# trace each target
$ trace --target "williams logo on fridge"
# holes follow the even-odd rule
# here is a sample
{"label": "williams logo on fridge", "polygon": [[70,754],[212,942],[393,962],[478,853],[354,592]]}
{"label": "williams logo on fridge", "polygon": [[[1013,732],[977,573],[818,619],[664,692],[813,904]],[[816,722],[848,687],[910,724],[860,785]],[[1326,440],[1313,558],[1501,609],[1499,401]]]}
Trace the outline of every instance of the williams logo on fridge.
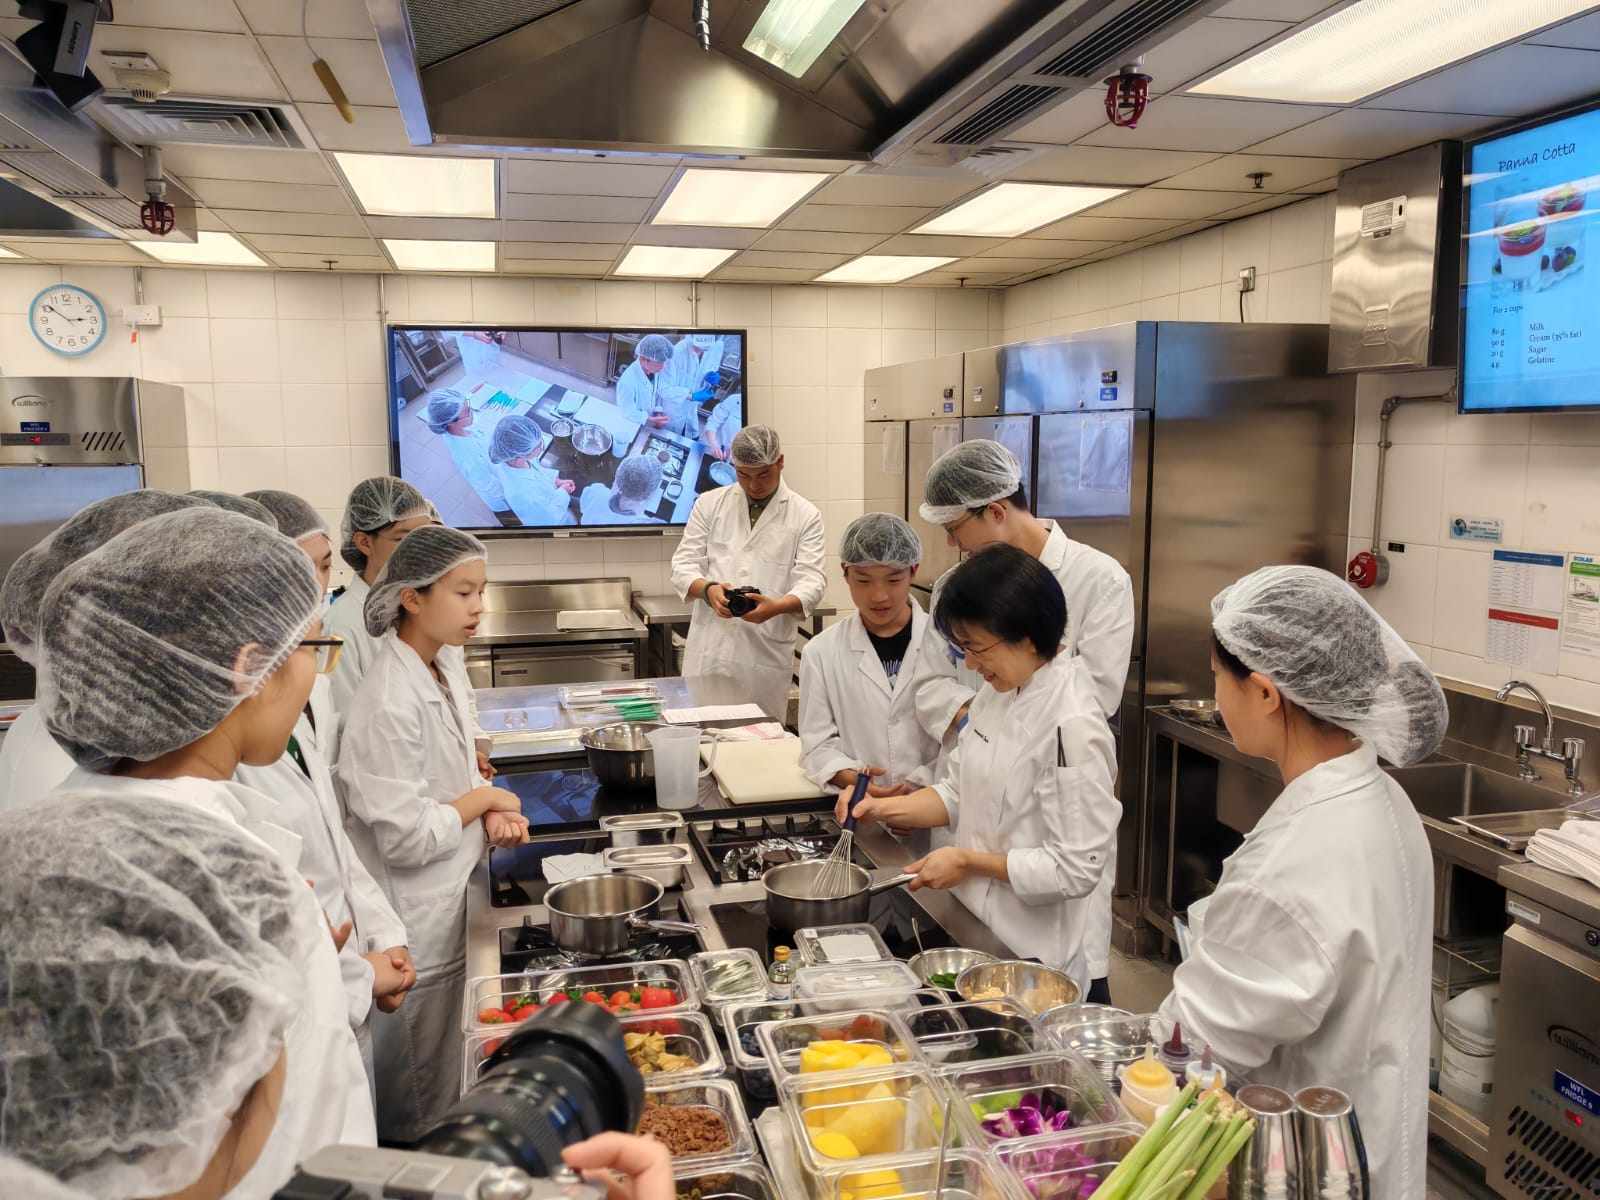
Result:
{"label": "williams logo on fridge", "polygon": [[1584,1034],[1569,1027],[1558,1025],[1552,1025],[1547,1028],[1547,1037],[1553,1044],[1575,1055],[1592,1066],[1600,1068],[1600,1046]]}
{"label": "williams logo on fridge", "polygon": [[45,407],[49,403],[46,399],[35,394],[26,394],[12,398],[11,403],[13,407]]}

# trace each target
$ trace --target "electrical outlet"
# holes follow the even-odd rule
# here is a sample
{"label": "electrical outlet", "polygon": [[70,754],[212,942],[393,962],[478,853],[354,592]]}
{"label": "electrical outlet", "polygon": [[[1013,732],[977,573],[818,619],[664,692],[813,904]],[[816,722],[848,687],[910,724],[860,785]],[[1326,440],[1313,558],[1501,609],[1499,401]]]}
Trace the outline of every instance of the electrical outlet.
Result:
{"label": "electrical outlet", "polygon": [[162,322],[160,306],[151,304],[128,305],[123,308],[122,313],[123,319],[126,324],[133,327],[145,327],[160,326]]}
{"label": "electrical outlet", "polygon": [[1241,294],[1252,292],[1256,289],[1256,269],[1253,265],[1240,269],[1238,276],[1239,285],[1238,289]]}

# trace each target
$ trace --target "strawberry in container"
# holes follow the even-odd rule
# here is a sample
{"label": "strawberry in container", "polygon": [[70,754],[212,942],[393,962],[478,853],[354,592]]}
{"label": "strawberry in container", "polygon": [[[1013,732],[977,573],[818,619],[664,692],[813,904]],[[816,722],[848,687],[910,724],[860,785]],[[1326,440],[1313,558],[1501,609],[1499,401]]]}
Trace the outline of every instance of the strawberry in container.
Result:
{"label": "strawberry in container", "polygon": [[1505,227],[1499,234],[1498,241],[1503,276],[1512,279],[1526,279],[1537,275],[1541,268],[1541,257],[1540,252],[1546,241],[1546,225],[1542,222],[1527,221]]}

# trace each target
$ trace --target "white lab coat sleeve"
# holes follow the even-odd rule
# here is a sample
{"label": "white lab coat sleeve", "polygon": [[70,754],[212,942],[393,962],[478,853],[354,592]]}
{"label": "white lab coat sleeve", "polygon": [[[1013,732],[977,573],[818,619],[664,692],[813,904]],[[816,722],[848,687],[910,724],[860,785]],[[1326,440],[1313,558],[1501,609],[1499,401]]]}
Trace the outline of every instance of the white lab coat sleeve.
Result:
{"label": "white lab coat sleeve", "polygon": [[[334,706],[343,721],[348,725],[352,710],[352,702],[370,663],[365,661],[367,648],[370,643],[367,639],[351,638],[346,641],[339,660],[330,676],[331,692]],[[329,761],[335,761],[336,755],[329,755]]]}
{"label": "white lab coat sleeve", "polygon": [[353,848],[349,849],[350,881],[349,900],[353,918],[365,944],[363,951],[369,952],[407,945],[408,939],[404,924],[386,895]]}
{"label": "white lab coat sleeve", "polygon": [[1083,623],[1077,635],[1077,652],[1087,666],[1096,696],[1106,716],[1117,713],[1122,704],[1130,662],[1135,623],[1131,581],[1126,571],[1108,572],[1100,587],[1096,588],[1094,602],[1084,616]]}
{"label": "white lab coat sleeve", "polygon": [[825,673],[819,664],[818,644],[813,640],[802,653],[800,677],[799,729],[801,740],[801,766],[808,779],[819,788],[829,788],[833,775],[842,770],[858,769],[866,765],[846,752],[838,725],[838,719],[826,681]]}
{"label": "white lab coat sleeve", "polygon": [[921,641],[915,662],[909,665],[915,673],[909,685],[913,688],[913,704],[918,722],[929,737],[941,743],[961,707],[971,702],[976,693],[960,681],[948,654],[946,639],[932,626],[931,621]]}
{"label": "white lab coat sleeve", "polygon": [[1112,736],[1103,717],[1072,717],[1053,727],[1030,757],[1036,773],[1035,800],[1047,833],[1042,846],[1012,848],[1006,855],[1008,880],[1019,900],[1028,905],[1043,905],[1090,895],[1098,885],[1114,850],[1121,806],[1114,794],[1110,763],[1114,761]]}
{"label": "white lab coat sleeve", "polygon": [[931,785],[945,805],[948,829],[954,830],[959,826],[960,804],[961,753],[962,741],[959,737],[954,747],[947,757],[936,782]]}
{"label": "white lab coat sleeve", "polygon": [[653,399],[648,379],[641,370],[634,370],[634,364],[630,364],[619,377],[616,389],[616,406],[631,419],[643,423],[648,417]]}
{"label": "white lab coat sleeve", "polygon": [[795,560],[790,577],[789,594],[798,598],[802,605],[802,619],[809,619],[813,611],[822,601],[826,588],[826,539],[824,523],[819,512],[814,512],[799,534]]}
{"label": "white lab coat sleeve", "polygon": [[424,789],[425,764],[421,760],[423,714],[413,706],[384,706],[358,718],[347,730],[337,774],[344,787],[347,811],[369,827],[382,858],[402,867],[419,867],[451,856],[461,842],[464,831],[458,812],[450,803],[456,796],[432,797]]}
{"label": "white lab coat sleeve", "polygon": [[711,505],[710,498],[721,493],[710,493],[696,500],[692,509],[684,533],[671,559],[670,581],[675,594],[681,599],[687,599],[690,586],[698,579],[705,577],[709,569],[710,511]]}
{"label": "white lab coat sleeve", "polygon": [[1215,894],[1205,914],[1205,930],[1174,975],[1173,988],[1158,1014],[1166,1026],[1177,1020],[1196,1044],[1209,1044],[1218,1057],[1235,1071],[1248,1071],[1264,1064],[1278,1047],[1302,1042],[1321,1026],[1340,986],[1339,973],[1314,936],[1286,908],[1255,885],[1223,885]]}

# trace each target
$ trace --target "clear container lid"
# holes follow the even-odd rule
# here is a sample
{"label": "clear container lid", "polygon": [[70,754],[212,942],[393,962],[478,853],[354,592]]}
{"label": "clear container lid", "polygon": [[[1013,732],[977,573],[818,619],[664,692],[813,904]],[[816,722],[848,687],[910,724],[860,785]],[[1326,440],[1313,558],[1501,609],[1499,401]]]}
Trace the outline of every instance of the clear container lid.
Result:
{"label": "clear container lid", "polygon": [[795,1017],[761,1023],[756,1031],[768,1068],[776,1080],[793,1075],[834,1074],[881,1069],[923,1059],[903,1019],[889,1010],[861,1010]]}
{"label": "clear container lid", "polygon": [[[716,1164],[752,1161],[758,1153],[755,1137],[736,1084],[724,1079],[708,1079],[696,1081],[645,1086],[645,1111],[637,1132],[653,1134],[667,1146],[672,1155],[675,1172],[704,1168]],[[716,1122],[704,1116],[707,1111],[720,1121],[728,1136],[728,1144],[716,1150],[689,1149],[686,1142],[680,1141],[676,1123],[651,1116],[651,1110],[658,1107],[702,1110],[693,1114],[695,1123],[684,1131],[696,1142],[702,1142],[707,1126],[715,1127]]]}
{"label": "clear container lid", "polygon": [[779,1084],[780,1100],[803,1168],[819,1176],[845,1164],[852,1170],[872,1169],[901,1155],[936,1152],[940,1144],[947,1094],[923,1067],[910,1065],[840,1078],[838,1074],[791,1076]]}
{"label": "clear container lid", "polygon": [[892,955],[878,930],[870,923],[801,928],[795,934],[795,944],[802,966],[823,965],[862,964],[894,960]]}
{"label": "clear container lid", "polygon": [[[517,1009],[549,1004],[558,993],[565,993],[568,1001],[581,1002],[584,993],[597,993],[609,1001],[619,992],[633,993],[647,987],[665,990],[672,1002],[647,1011],[678,1012],[699,1009],[700,997],[688,965],[678,960],[646,961],[476,977],[466,984],[461,1027],[467,1032],[486,1030],[515,1022]],[[625,1005],[608,1006],[608,1010],[625,1016]],[[504,1020],[490,1020],[487,1015],[498,1010]],[[642,1010],[643,995],[638,1002]]]}
{"label": "clear container lid", "polygon": [[[1055,1051],[1032,1056],[958,1067],[943,1073],[944,1082],[959,1102],[958,1119],[975,1143],[992,1148],[1073,1129],[1125,1123],[1130,1119],[1110,1087],[1092,1064],[1069,1052]],[[1034,1132],[1031,1119],[1010,1110],[1037,1110],[1042,1128]],[[1061,1131],[1051,1127],[1056,1120],[1065,1122]]]}
{"label": "clear container lid", "polygon": [[817,1002],[833,1002],[851,993],[870,992],[890,992],[908,995],[920,989],[921,983],[903,962],[888,961],[873,963],[832,966],[807,966],[795,971],[794,993],[797,998]]}
{"label": "clear container lid", "polygon": [[1007,998],[993,1001],[954,1003],[919,1009],[905,1014],[906,1024],[931,1065],[942,1071],[973,1063],[984,1063],[1035,1055],[1055,1047],[1025,1008],[1013,1000]]}
{"label": "clear container lid", "polygon": [[750,949],[742,948],[706,951],[691,955],[689,964],[703,1002],[709,1006],[717,1007],[740,1001],[762,1000],[767,996],[767,972],[760,956]]}
{"label": "clear container lid", "polygon": [[1121,1123],[1055,1133],[1026,1141],[995,1147],[995,1159],[1029,1195],[1078,1196],[1091,1194],[1133,1148],[1145,1130],[1135,1123]]}

